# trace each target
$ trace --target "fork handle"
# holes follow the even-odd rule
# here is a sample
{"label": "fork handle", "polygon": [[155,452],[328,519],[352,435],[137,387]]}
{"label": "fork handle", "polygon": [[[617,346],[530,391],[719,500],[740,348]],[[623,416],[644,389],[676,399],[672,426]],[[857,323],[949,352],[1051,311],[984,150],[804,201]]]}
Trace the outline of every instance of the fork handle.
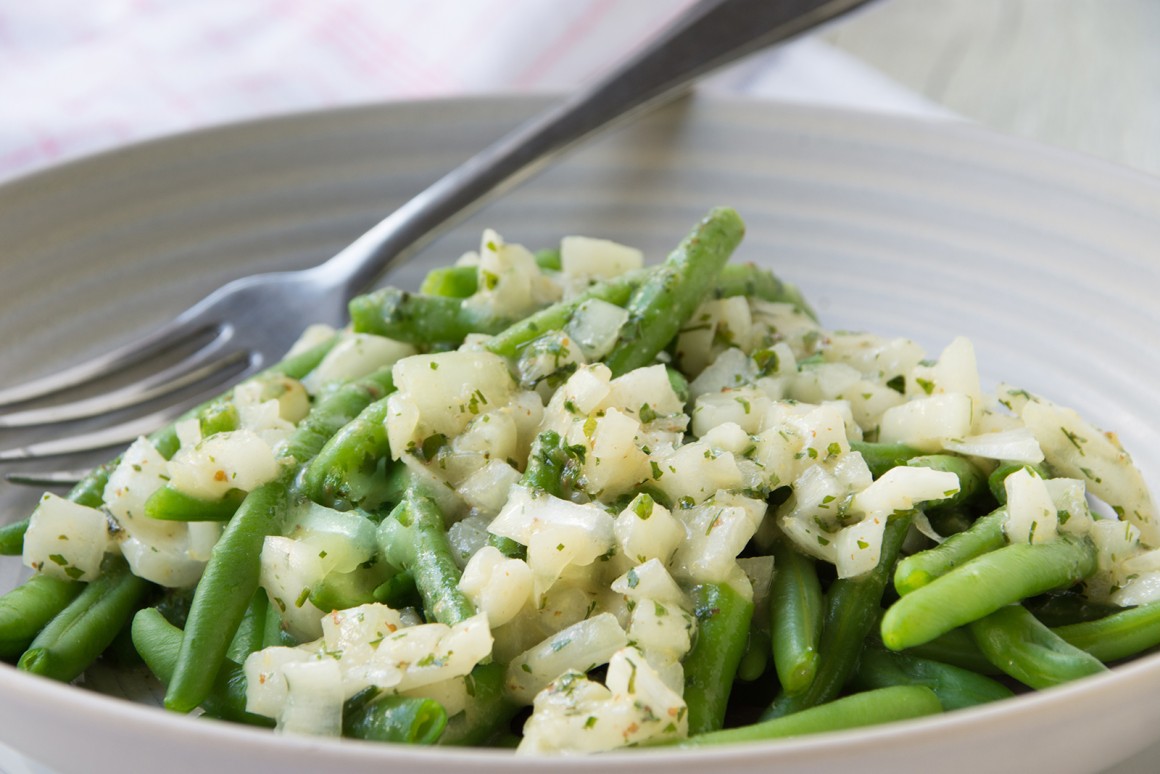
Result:
{"label": "fork handle", "polygon": [[366,289],[388,266],[401,259],[434,230],[478,205],[486,195],[508,189],[535,172],[554,156],[604,126],[622,120],[677,94],[694,79],[742,56],[816,26],[858,6],[868,0],[699,0],[650,42],[608,74],[541,115],[520,126],[425,189],[317,269],[318,280],[338,284],[348,298]]}

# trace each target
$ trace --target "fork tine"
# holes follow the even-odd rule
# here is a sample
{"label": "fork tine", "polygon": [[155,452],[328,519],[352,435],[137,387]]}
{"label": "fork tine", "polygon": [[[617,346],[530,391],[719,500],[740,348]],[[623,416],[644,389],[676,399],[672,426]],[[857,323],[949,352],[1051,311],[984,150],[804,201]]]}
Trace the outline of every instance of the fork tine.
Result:
{"label": "fork tine", "polygon": [[88,469],[33,472],[12,472],[5,474],[5,480],[10,483],[24,486],[47,487],[58,487],[73,486],[81,481],[91,471]]}
{"label": "fork tine", "polygon": [[[21,446],[0,450],[0,463],[66,456],[73,454],[124,445],[159,428],[212,397],[221,393],[220,384],[199,392],[196,396],[139,417],[93,431],[70,435],[66,437],[31,443]],[[244,377],[256,371],[261,361],[260,357],[252,356],[247,366],[238,377]]]}
{"label": "fork tine", "polygon": [[220,324],[203,322],[194,324],[184,315],[138,339],[127,343],[91,359],[68,367],[60,371],[19,384],[0,389],[0,407],[7,406],[50,395],[114,374],[124,369],[143,363],[148,359],[220,328]]}
{"label": "fork tine", "polygon": [[0,429],[55,424],[97,416],[138,405],[197,383],[219,372],[246,361],[248,354],[238,349],[213,359],[229,339],[228,335],[220,335],[188,358],[147,378],[113,391],[73,402],[0,414]]}

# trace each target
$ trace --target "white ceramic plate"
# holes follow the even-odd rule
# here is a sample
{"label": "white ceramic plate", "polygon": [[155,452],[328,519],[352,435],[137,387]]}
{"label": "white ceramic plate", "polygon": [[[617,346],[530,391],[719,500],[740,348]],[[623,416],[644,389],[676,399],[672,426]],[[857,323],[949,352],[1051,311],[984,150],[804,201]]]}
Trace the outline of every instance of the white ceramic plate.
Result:
{"label": "white ceramic plate", "polygon": [[[530,246],[549,245],[566,233],[600,235],[641,246],[658,258],[713,204],[732,204],[747,219],[750,231],[739,257],[766,262],[806,291],[828,326],[911,336],[936,353],[957,333],[973,337],[985,381],[1006,380],[1082,409],[1097,425],[1116,430],[1154,485],[1160,472],[1160,424],[1154,411],[1160,359],[1150,357],[1160,332],[1154,300],[1160,289],[1160,182],[1094,161],[1018,142],[965,126],[758,103],[693,100],[604,138],[432,243],[420,260],[447,261],[475,245],[483,225]],[[0,382],[14,383],[95,352],[175,313],[227,279],[257,270],[308,265],[338,249],[384,213],[543,103],[491,99],[373,107],[275,119],[167,139],[62,167],[0,188],[0,331]],[[451,771],[469,765],[477,772],[596,770],[629,763],[637,772],[749,771],[814,772],[853,766],[864,772],[1099,772],[1160,738],[1160,655],[1092,680],[987,707],[905,724],[796,741],[698,753],[653,752],[560,762],[514,759],[502,752],[412,750],[286,737],[186,717],[0,668],[0,740],[65,773],[133,771],[370,772],[403,765],[413,772]],[[26,514],[36,493],[4,487],[5,520]],[[20,573],[18,561],[0,563],[0,583],[10,587]],[[396,279],[412,285],[420,274],[413,268]],[[113,682],[99,686],[113,693],[131,690]]]}

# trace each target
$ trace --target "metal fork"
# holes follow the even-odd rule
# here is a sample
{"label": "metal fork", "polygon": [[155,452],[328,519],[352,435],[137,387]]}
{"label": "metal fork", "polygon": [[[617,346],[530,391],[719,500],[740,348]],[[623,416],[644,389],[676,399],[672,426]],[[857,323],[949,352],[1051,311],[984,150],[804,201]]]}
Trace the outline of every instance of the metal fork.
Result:
{"label": "metal fork", "polygon": [[[0,408],[53,397],[78,388],[91,388],[167,354],[183,353],[176,363],[129,384],[83,400],[0,413],[0,428],[38,427],[128,411],[199,386],[202,391],[189,400],[110,427],[0,451],[0,462],[59,456],[113,446],[159,426],[208,394],[222,390],[226,379],[239,378],[282,356],[308,321],[344,325],[347,301],[411,252],[438,227],[467,212],[484,197],[523,180],[564,149],[609,124],[674,96],[700,75],[754,51],[797,34],[855,8],[868,0],[699,0],[636,54],[599,80],[504,137],[431,185],[326,262],[307,270],[253,275],[229,283],[149,335],[52,375],[0,390]],[[8,476],[25,483],[70,479],[68,472]],[[304,320],[302,310],[310,310],[311,321]]]}

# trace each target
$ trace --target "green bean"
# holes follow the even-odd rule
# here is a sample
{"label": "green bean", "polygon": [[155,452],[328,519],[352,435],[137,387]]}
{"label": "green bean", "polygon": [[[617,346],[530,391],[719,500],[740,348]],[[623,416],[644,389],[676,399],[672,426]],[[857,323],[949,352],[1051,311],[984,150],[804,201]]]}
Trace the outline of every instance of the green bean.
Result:
{"label": "green bean", "polygon": [[423,602],[423,607],[429,617],[441,623],[455,625],[475,615],[474,606],[458,588],[461,572],[454,561],[447,535],[443,515],[432,499],[412,489],[380,526],[380,538],[385,555],[391,563],[412,573]]}
{"label": "green bean", "polygon": [[748,633],[746,645],[738,666],[736,679],[743,682],[754,682],[763,677],[771,660],[771,640],[769,632],[753,624]]}
{"label": "green bean", "polygon": [[471,265],[455,265],[444,267],[438,267],[428,272],[419,288],[419,294],[427,296],[436,296],[461,299],[469,297],[478,290],[478,267]]}
{"label": "green bean", "polygon": [[797,693],[781,692],[763,715],[763,719],[785,716],[831,701],[837,697],[855,670],[860,653],[878,618],[882,597],[902,543],[913,520],[913,513],[890,518],[884,531],[879,562],[875,568],[858,576],[834,580],[827,592],[826,607],[818,654],[818,667],[814,678],[807,688]]}
{"label": "green bean", "polygon": [[946,537],[963,532],[970,528],[978,518],[971,508],[961,506],[938,507],[927,512],[928,521],[935,532],[941,536]]}
{"label": "green bean", "polygon": [[1012,604],[997,610],[970,624],[970,630],[980,648],[993,664],[1017,680],[1035,689],[1042,689],[1105,671],[1107,667],[1097,658],[1071,645],[1040,622],[1028,611],[1020,605]]}
{"label": "green bean", "polygon": [[346,572],[330,571],[309,590],[309,601],[323,611],[343,610],[375,601],[376,590],[394,573],[386,561],[375,561]]}
{"label": "green bean", "polygon": [[806,301],[797,287],[780,279],[771,271],[752,263],[736,263],[726,265],[721,269],[713,295],[719,298],[738,296],[746,296],[777,303],[788,303],[815,321],[819,318]]}
{"label": "green bean", "polygon": [[23,550],[23,540],[31,519],[27,517],[16,522],[0,527],[0,555],[7,556],[20,556]]}
{"label": "green bean", "polygon": [[534,257],[537,264],[542,270],[557,271],[562,270],[562,259],[560,250],[557,248],[542,248],[534,252]]}
{"label": "green bean", "polygon": [[239,422],[239,417],[237,406],[230,400],[212,401],[204,406],[198,413],[199,429],[202,437],[207,437],[218,433],[236,430]]}
{"label": "green bean", "polygon": [[909,459],[922,455],[921,451],[905,444],[897,443],[884,443],[852,440],[850,444],[851,450],[860,453],[870,470],[873,478],[877,479],[890,469],[894,467],[905,465]]}
{"label": "green bean", "polygon": [[1102,618],[1053,628],[1054,633],[1070,644],[1083,650],[1104,662],[1110,662],[1133,656],[1160,645],[1160,602],[1152,602],[1147,604],[1113,613]]}
{"label": "green bean", "polygon": [[703,584],[694,590],[695,615],[697,620],[695,642],[684,660],[685,680],[684,697],[688,707],[688,726],[690,735],[720,729],[723,724],[729,697],[739,664],[744,652],[753,612],[753,603],[727,584]]}
{"label": "green bean", "polygon": [[264,589],[258,588],[253,594],[236,631],[233,636],[225,657],[229,660],[241,664],[252,653],[265,648],[265,629],[270,605],[268,595]]}
{"label": "green bean", "polygon": [[92,664],[109,645],[144,600],[151,586],[148,582],[133,575],[124,561],[111,561],[98,578],[91,582],[56,616],[41,630],[18,661],[19,669],[66,682],[73,680]]}
{"label": "green bean", "polygon": [[496,334],[510,326],[515,320],[509,318],[496,316],[484,307],[471,304],[460,298],[415,294],[389,286],[351,299],[349,310],[353,329],[360,333],[372,333],[424,347],[445,343],[457,346],[468,335],[473,333]]}
{"label": "green bean", "polygon": [[[385,423],[387,416],[388,397],[383,397],[368,405],[350,422],[337,431],[326,443],[306,468],[302,476],[302,492],[315,502],[332,507],[348,508],[363,505],[370,498],[382,501],[382,478],[377,473],[381,461],[389,458],[390,452]],[[372,495],[376,492],[380,493],[377,498]]]}
{"label": "green bean", "polygon": [[168,484],[158,489],[147,498],[145,505],[145,515],[151,518],[167,521],[228,521],[234,514],[247,494],[244,490],[230,489],[220,500],[207,500],[181,491]]}
{"label": "green bean", "polygon": [[65,609],[85,587],[84,583],[44,574],[35,574],[14,589],[0,597],[0,657],[7,660],[19,657],[48,623]]}
{"label": "green bean", "polygon": [[323,448],[330,439],[372,403],[395,390],[390,367],[385,367],[359,379],[343,384],[318,401],[307,415],[299,423],[280,451],[280,460],[288,465],[289,470],[299,473]]}
{"label": "green bean", "polygon": [[533,442],[521,480],[522,485],[536,492],[543,492],[559,497],[564,493],[568,470],[572,459],[569,455],[561,436],[556,431],[548,430],[539,434]]}
{"label": "green bean", "polygon": [[744,235],[744,224],[736,212],[728,208],[714,208],[668,257],[661,267],[634,291],[626,306],[629,316],[622,328],[617,343],[603,360],[615,377],[651,363],[677,333],[712,288],[722,268]]}
{"label": "green bean", "polygon": [[231,641],[258,586],[260,553],[265,537],[280,530],[287,497],[286,486],[275,480],[262,486],[250,493],[215,545],[195,593],[186,627],[179,659],[165,697],[165,707],[180,712],[189,712],[203,702],[210,693]]}
{"label": "green bean", "polygon": [[756,724],[692,736],[679,744],[684,748],[760,741],[855,728],[915,718],[938,713],[942,710],[938,697],[927,686],[894,686],[858,693],[801,711],[793,715],[765,720]]}
{"label": "green bean", "polygon": [[447,714],[442,705],[433,699],[392,695],[382,695],[378,689],[372,687],[364,690],[345,702],[343,710],[342,734],[347,737],[373,741],[426,745],[438,742],[447,724]]}
{"label": "green bean", "polygon": [[157,608],[148,607],[137,611],[132,620],[131,629],[134,644],[146,665],[157,679],[166,685],[171,679],[181,646],[182,631],[167,620]]}
{"label": "green bean", "polygon": [[405,569],[390,577],[374,590],[374,597],[376,601],[383,603],[394,609],[399,610],[409,607],[418,609],[422,607],[422,598],[416,587],[413,570]]}
{"label": "green bean", "polygon": [[506,664],[494,663],[476,665],[467,677],[468,701],[465,710],[451,717],[439,741],[439,745],[456,746],[475,746],[490,742],[508,731],[510,722],[519,710],[518,706],[508,700],[504,687],[504,676],[506,672]]}
{"label": "green bean", "polygon": [[671,388],[683,405],[687,406],[691,395],[689,383],[688,379],[678,370],[668,365],[666,372]]}
{"label": "green bean", "polygon": [[1003,526],[1007,516],[1006,508],[1000,508],[987,515],[979,518],[966,530],[948,537],[938,545],[911,555],[900,560],[894,577],[894,585],[898,593],[905,596],[911,593],[966,562],[1006,545],[1006,538]]}
{"label": "green bean", "polygon": [[594,285],[572,299],[555,303],[511,325],[491,338],[484,346],[487,350],[504,357],[515,358],[531,342],[547,333],[563,329],[576,311],[585,301],[595,299],[605,301],[621,307],[627,304],[634,291],[651,272],[646,270],[629,273]]}
{"label": "green bean", "polygon": [[[146,608],[139,611],[133,618],[131,631],[134,645],[151,672],[165,685],[171,682],[178,662],[184,634],[181,629],[168,622],[156,608]],[[209,693],[203,701],[202,706],[207,716],[252,725],[270,727],[274,725],[271,719],[246,711],[246,680],[243,666],[228,657],[223,662]]]}
{"label": "green bean", "polygon": [[908,654],[899,653],[876,647],[868,647],[863,652],[858,669],[851,683],[853,689],[862,691],[898,685],[925,685],[936,694],[944,710],[954,710],[1010,697],[1014,694],[1008,687],[990,678],[969,670]]}
{"label": "green bean", "polygon": [[903,596],[888,609],[882,619],[881,634],[884,644],[893,650],[900,650],[925,642],[950,630],[981,618],[1017,601],[1054,589],[1070,586],[1091,574],[1096,569],[1096,550],[1089,539],[1062,535],[1054,541],[1042,544],[1011,544],[977,557]]}
{"label": "green bean", "polygon": [[905,653],[958,667],[983,675],[993,675],[1002,673],[981,651],[967,627],[961,627],[950,631],[925,643],[906,649]]}
{"label": "green bean", "polygon": [[908,459],[906,465],[910,467],[921,467],[943,472],[953,473],[958,479],[959,490],[945,499],[929,504],[932,509],[938,509],[966,504],[985,489],[986,479],[983,473],[977,467],[964,457],[951,454],[925,454]]}
{"label": "green bean", "polygon": [[[454,265],[452,266],[435,268],[426,275],[419,289],[419,293],[424,295],[466,298],[478,291],[479,267],[474,265]],[[559,249],[541,249],[534,254],[535,261],[541,270],[561,271],[561,258]]]}
{"label": "green bean", "polygon": [[1089,599],[1080,587],[1057,592],[1052,592],[1024,600],[1022,604],[1047,626],[1054,628],[1080,623],[1095,621],[1125,611],[1124,607],[1107,602]]}
{"label": "green bean", "polygon": [[784,537],[773,545],[775,571],[770,596],[772,655],[780,684],[787,693],[800,693],[811,684],[817,671],[819,643],[823,621],[824,598],[813,559],[798,552]]}

